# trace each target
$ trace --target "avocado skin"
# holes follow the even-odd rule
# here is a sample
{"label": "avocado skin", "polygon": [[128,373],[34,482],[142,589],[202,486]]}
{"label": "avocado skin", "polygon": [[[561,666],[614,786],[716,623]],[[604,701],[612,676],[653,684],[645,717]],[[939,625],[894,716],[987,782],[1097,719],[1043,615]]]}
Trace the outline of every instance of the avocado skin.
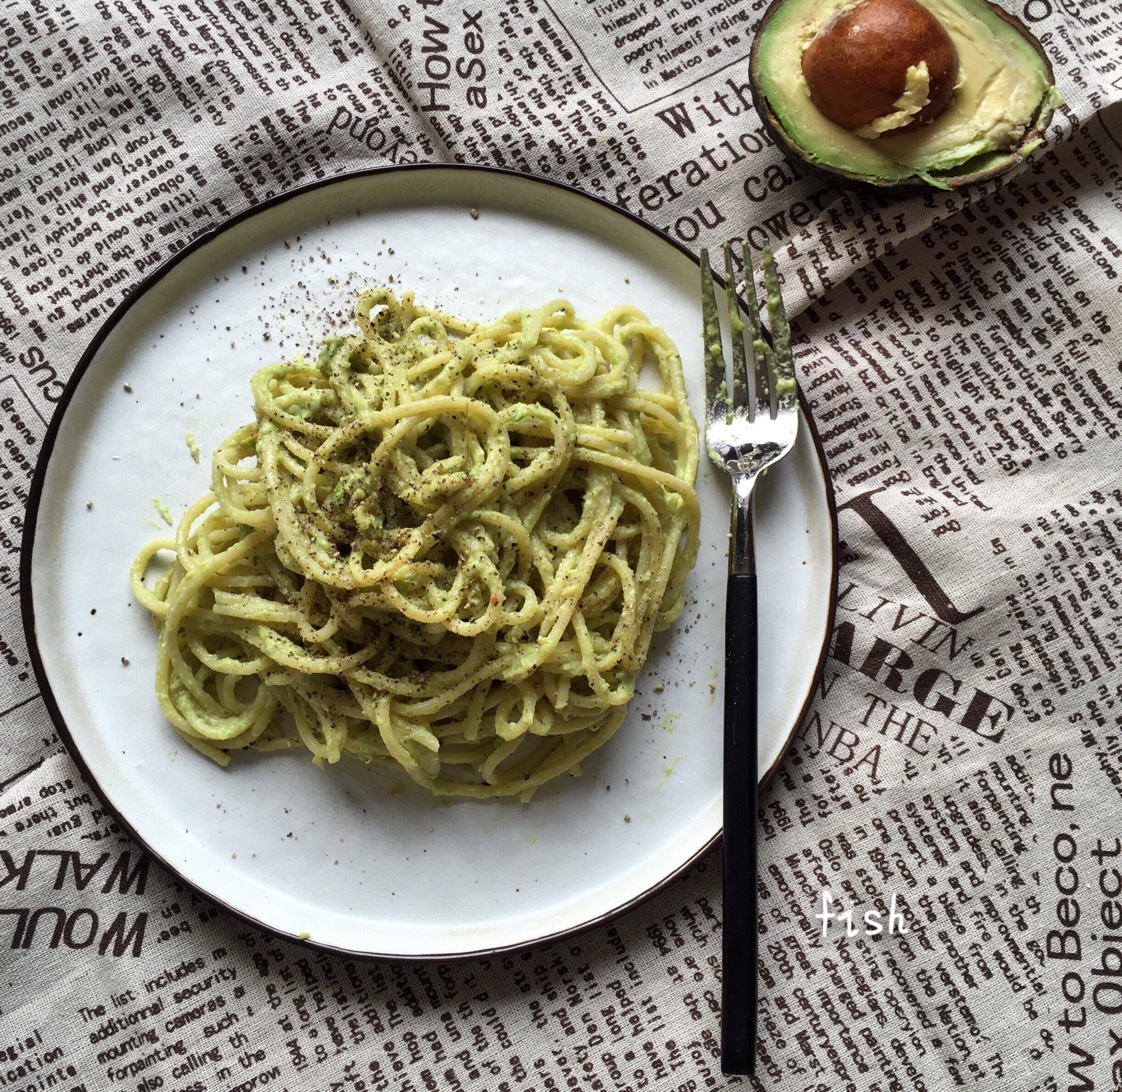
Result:
{"label": "avocado skin", "polygon": [[1039,59],[1046,74],[1049,91],[1042,99],[1036,115],[1016,147],[974,156],[953,173],[903,172],[885,177],[820,161],[811,149],[801,146],[788,132],[761,86],[760,73],[760,47],[771,20],[793,0],[772,0],[757,28],[750,56],[749,82],[756,110],[773,141],[794,165],[829,182],[852,189],[882,192],[889,189],[902,194],[929,192],[933,189],[952,190],[980,184],[1005,174],[1017,167],[1041,143],[1055,108],[1063,100],[1056,91],[1053,67],[1042,45],[1022,21],[991,0],[972,0],[1002,21],[1029,46]]}

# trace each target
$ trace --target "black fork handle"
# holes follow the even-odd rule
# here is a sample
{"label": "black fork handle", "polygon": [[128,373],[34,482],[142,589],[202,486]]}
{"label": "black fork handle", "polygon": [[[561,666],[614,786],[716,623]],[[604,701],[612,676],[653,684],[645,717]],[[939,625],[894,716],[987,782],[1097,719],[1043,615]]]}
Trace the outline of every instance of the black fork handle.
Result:
{"label": "black fork handle", "polygon": [[757,584],[755,573],[730,573],[727,586],[725,633],[726,657],[724,715],[722,1001],[721,1040],[721,1066],[724,1074],[754,1074],[757,1031],[757,970],[758,948],[757,901],[757,818],[758,796],[757,722],[758,659]]}

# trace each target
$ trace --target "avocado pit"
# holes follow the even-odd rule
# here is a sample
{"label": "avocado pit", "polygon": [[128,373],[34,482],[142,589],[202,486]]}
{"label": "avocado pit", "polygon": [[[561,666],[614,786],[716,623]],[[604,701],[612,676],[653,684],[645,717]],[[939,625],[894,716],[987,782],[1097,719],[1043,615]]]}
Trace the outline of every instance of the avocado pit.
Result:
{"label": "avocado pit", "polygon": [[906,132],[943,114],[954,93],[959,69],[958,55],[952,40],[940,22],[915,0],[861,0],[828,22],[811,41],[802,56],[801,67],[813,103],[830,121],[871,140],[886,132]]}

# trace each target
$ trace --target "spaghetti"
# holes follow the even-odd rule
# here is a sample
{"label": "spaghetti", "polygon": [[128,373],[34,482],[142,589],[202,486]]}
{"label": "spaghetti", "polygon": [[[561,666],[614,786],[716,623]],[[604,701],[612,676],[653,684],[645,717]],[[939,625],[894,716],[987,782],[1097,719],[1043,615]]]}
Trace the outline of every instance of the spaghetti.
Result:
{"label": "spaghetti", "polygon": [[[315,363],[300,359],[263,368],[251,380],[257,420],[234,431],[214,453],[212,491],[186,510],[174,538],[149,543],[132,565],[132,591],[158,623],[156,694],[169,721],[195,748],[225,765],[234,749],[306,746],[317,764],[336,762],[343,754],[393,765],[436,794],[528,796],[604,744],[620,726],[654,634],[678,617],[698,544],[697,429],[687,406],[678,352],[664,332],[631,307],[616,307],[594,324],[581,320],[563,299],[486,325],[462,321],[380,288],[362,294],[355,313],[360,334],[326,340]],[[163,550],[175,556],[151,588],[144,577]],[[640,387],[640,371],[652,364],[658,387]]]}

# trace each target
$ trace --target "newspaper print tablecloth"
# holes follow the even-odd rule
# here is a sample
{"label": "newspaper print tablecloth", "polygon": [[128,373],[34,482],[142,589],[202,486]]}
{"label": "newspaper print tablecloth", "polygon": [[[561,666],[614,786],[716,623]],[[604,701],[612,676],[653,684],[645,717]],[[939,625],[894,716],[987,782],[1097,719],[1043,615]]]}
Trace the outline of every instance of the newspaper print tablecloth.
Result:
{"label": "newspaper print tablecloth", "polygon": [[[965,193],[885,198],[845,192],[788,164],[770,144],[752,104],[745,60],[763,5],[748,0],[508,0],[501,4],[197,0],[3,0],[0,10],[0,655],[5,661],[0,714],[0,1089],[244,1089],[697,1090],[742,1084],[797,1091],[1122,1088],[1122,674],[1118,669],[1122,592],[1122,493],[1117,474],[1122,395],[1119,288],[1122,277],[1122,6],[1030,0],[1014,7],[1047,47],[1065,98],[1044,147],[1015,177]],[[423,160],[484,163],[560,179],[619,204],[692,248],[740,236],[775,246],[797,323],[799,369],[834,480],[842,539],[836,626],[818,696],[761,808],[761,1037],[757,1078],[722,1077],[718,1055],[720,862],[714,855],[618,921],[548,947],[463,964],[410,966],[350,960],[274,939],[217,910],[141,854],[75,772],[40,701],[21,630],[19,553],[28,484],[47,423],[83,347],[129,288],[198,233],[276,192],[353,169]],[[908,931],[877,935],[816,919],[827,890],[838,910],[897,909]]]}

